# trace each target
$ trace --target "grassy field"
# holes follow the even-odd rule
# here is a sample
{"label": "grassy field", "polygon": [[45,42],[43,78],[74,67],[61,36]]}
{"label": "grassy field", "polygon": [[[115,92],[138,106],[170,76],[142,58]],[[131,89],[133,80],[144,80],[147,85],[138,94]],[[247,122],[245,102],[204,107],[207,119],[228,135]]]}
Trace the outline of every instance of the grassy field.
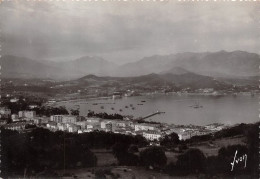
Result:
{"label": "grassy field", "polygon": [[[116,167],[111,170],[111,171],[116,174],[119,174],[121,179],[172,179],[179,178],[181,177],[173,176],[169,176],[169,175],[158,172],[152,170],[148,170],[140,167],[127,167],[127,170],[122,168],[126,168],[124,167]],[[186,177],[182,177],[180,178],[188,178],[192,179],[193,178],[198,178],[194,176],[188,176]]]}
{"label": "grassy field", "polygon": [[[189,176],[185,177],[171,176],[158,172],[152,170],[148,170],[143,167],[136,167],[116,166],[112,166],[117,164],[117,160],[113,155],[111,150],[101,149],[99,150],[92,150],[97,157],[98,161],[97,166],[93,168],[74,169],[68,170],[64,173],[69,173],[78,177],[76,178],[95,178],[95,171],[109,171],[110,174],[106,174],[107,179],[112,178],[116,176],[122,179],[166,179],[185,178],[183,179],[190,178],[198,178],[198,176]],[[206,157],[216,155],[218,154],[218,150],[222,147],[225,147],[229,145],[234,145],[238,144],[245,145],[245,137],[241,136],[237,136],[235,137],[225,138],[212,141],[202,142],[198,144],[189,146],[189,148],[198,148],[203,152]],[[177,160],[177,156],[181,154],[179,153],[168,151],[165,152],[167,159],[167,163],[173,162],[174,164]],[[64,171],[57,171],[58,173],[62,173]]]}
{"label": "grassy field", "polygon": [[94,150],[90,150],[96,155],[97,159],[97,166],[111,166],[113,164],[117,164],[117,160],[112,153],[112,151],[111,150],[101,149],[96,149]]}
{"label": "grassy field", "polygon": [[200,143],[201,144],[191,145],[190,148],[197,148],[201,150],[207,158],[209,156],[214,156],[218,155],[218,150],[223,147],[227,147],[229,145],[234,145],[238,144],[242,145],[246,145],[245,140],[246,142],[246,138],[242,136],[234,136],[236,137],[231,137],[227,138],[219,139],[216,140],[211,143],[209,141]]}
{"label": "grassy field", "polygon": [[165,154],[167,158],[167,164],[171,163],[175,163],[177,161],[177,157],[180,153],[166,151]]}
{"label": "grassy field", "polygon": [[[98,179],[99,178],[95,176],[94,172],[102,170],[110,171],[111,174],[106,174],[106,179],[110,179],[114,178],[111,176],[116,176],[120,179],[178,179],[176,178],[188,179],[199,178],[195,176],[188,176],[182,177],[176,176],[172,176],[151,170],[144,169],[143,167],[129,167],[121,166],[117,166],[115,167],[102,167],[90,168],[76,169],[66,170],[66,174],[67,173],[71,174],[71,176],[76,176],[77,178],[84,179],[96,178]],[[57,173],[61,173],[63,172],[59,172]]]}
{"label": "grassy field", "polygon": [[[201,150],[207,158],[209,156],[214,156],[218,155],[218,150],[222,147],[226,147],[229,145],[234,145],[238,144],[245,145],[246,138],[242,136],[236,136],[234,137],[224,138],[222,139],[218,139],[214,141],[210,142],[211,141],[202,142],[198,144],[189,146],[189,148],[197,148]],[[113,155],[111,150],[101,149],[97,150],[92,150],[97,157],[98,161],[97,166],[101,167],[104,166],[110,166],[114,164],[117,164],[117,160]],[[177,158],[180,153],[172,152],[170,151],[166,151],[165,153],[167,157],[167,163],[173,162],[174,164],[177,160]],[[146,148],[142,148],[138,150],[141,151],[145,149]]]}

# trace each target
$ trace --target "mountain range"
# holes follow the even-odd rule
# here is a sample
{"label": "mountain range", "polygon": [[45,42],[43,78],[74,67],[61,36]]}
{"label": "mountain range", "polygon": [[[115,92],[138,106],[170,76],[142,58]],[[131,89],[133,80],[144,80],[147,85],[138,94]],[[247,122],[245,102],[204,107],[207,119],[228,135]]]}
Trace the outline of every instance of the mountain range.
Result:
{"label": "mountain range", "polygon": [[34,60],[27,58],[20,57],[9,55],[7,55],[0,58],[0,62],[2,67],[2,78],[21,78],[25,79],[27,78],[44,79],[67,80],[79,78],[88,74],[107,75],[116,65],[103,59],[99,57],[92,57],[86,56],[75,60],[63,62],[59,62],[45,61]]}
{"label": "mountain range", "polygon": [[2,78],[49,78],[59,80],[65,80],[76,79],[91,74],[102,76],[129,77],[138,76],[144,76],[150,74],[160,74],[160,76],[171,74],[184,76],[188,74],[207,76],[217,78],[240,79],[246,80],[249,79],[256,79],[259,75],[260,56],[254,53],[250,53],[243,51],[234,51],[232,52],[221,51],[217,52],[212,52],[196,53],[190,52],[165,55],[156,55],[144,58],[138,61],[119,66],[103,59],[103,58],[94,56],[94,57],[85,56],[71,61],[62,62],[38,61],[26,58],[7,55],[0,58],[0,62],[2,67]]}
{"label": "mountain range", "polygon": [[174,54],[162,56],[158,55],[153,56],[144,58],[139,61],[131,63],[126,64],[117,69],[114,76],[134,76],[143,75],[151,73],[164,73],[176,67],[180,68],[202,75],[218,77],[227,77],[232,78],[252,76],[259,76],[260,57],[258,54],[241,51],[225,52],[227,51],[221,51],[217,52],[194,53],[190,52]]}

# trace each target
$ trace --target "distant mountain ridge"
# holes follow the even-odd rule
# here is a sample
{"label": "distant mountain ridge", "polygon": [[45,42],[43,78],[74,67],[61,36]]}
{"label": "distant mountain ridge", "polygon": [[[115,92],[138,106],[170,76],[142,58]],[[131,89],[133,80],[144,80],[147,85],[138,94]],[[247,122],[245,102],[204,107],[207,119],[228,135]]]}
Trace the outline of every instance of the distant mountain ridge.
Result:
{"label": "distant mountain ridge", "polygon": [[155,73],[160,75],[170,73],[176,75],[183,75],[189,73],[205,76],[210,76],[216,78],[245,79],[259,76],[259,72],[260,58],[258,54],[241,51],[225,52],[227,51],[221,51],[217,52],[210,52],[198,53],[190,52],[165,55],[156,55],[144,58],[138,61],[118,66],[100,57],[94,56],[93,57],[85,56],[71,61],[59,62],[52,62],[38,61],[27,58],[18,57],[9,55],[3,56],[0,60],[2,67],[2,77],[7,78],[48,78],[66,80],[76,79],[89,74],[100,76],[130,77],[147,75]]}
{"label": "distant mountain ridge", "polygon": [[2,77],[7,78],[54,78],[58,77],[61,72],[61,69],[55,67],[47,64],[44,64],[38,61],[33,60],[26,58],[8,55],[1,58],[0,58]]}
{"label": "distant mountain ridge", "polygon": [[40,78],[45,79],[49,78],[53,79],[66,80],[75,79],[86,75],[87,74],[93,74],[102,75],[108,73],[112,68],[116,66],[116,65],[103,59],[99,57],[90,57],[86,56],[72,61],[60,62],[55,62],[47,61],[49,62],[42,61],[42,62],[34,60],[27,58],[14,56],[10,55],[7,55],[0,58],[0,62],[2,67],[2,77],[7,78]]}
{"label": "distant mountain ridge", "polygon": [[258,54],[241,51],[225,52],[227,51],[220,51],[218,52],[212,52],[196,53],[190,52],[173,54],[169,55],[161,56],[157,55],[149,57],[144,58],[136,62],[132,63],[125,64],[121,66],[116,71],[114,76],[134,76],[147,74],[152,73],[164,73],[170,70],[175,67],[182,68],[188,71],[203,75],[210,76],[232,77],[243,76],[259,76],[259,72],[260,58]]}
{"label": "distant mountain ridge", "polygon": [[57,63],[57,65],[66,70],[66,71],[70,71],[72,72],[77,71],[82,74],[83,74],[82,76],[86,75],[87,74],[105,75],[109,74],[110,71],[116,67],[117,67],[114,63],[110,62],[107,61],[100,57],[95,56],[93,57],[85,56],[75,60]]}

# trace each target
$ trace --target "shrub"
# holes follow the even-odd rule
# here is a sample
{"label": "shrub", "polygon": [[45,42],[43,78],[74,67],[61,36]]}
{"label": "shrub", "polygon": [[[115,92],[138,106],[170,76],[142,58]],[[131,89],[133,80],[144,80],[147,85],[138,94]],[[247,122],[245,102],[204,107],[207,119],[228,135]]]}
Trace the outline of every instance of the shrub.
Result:
{"label": "shrub", "polygon": [[205,163],[206,159],[203,153],[203,152],[198,149],[190,149],[183,154],[179,156],[178,155],[178,159],[176,163],[176,170],[177,168],[180,172],[181,173],[185,174],[194,173],[200,173],[205,171]]}
{"label": "shrub", "polygon": [[167,162],[167,158],[164,151],[161,147],[153,146],[155,147],[151,147],[144,150],[140,153],[140,161],[143,165],[148,167],[150,166],[158,168],[164,167],[165,166]]}

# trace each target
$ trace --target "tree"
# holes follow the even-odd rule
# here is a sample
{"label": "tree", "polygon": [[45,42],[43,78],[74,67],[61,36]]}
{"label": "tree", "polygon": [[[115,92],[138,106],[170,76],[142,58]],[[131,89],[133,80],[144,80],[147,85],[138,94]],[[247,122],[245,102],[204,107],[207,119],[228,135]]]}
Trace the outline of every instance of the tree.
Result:
{"label": "tree", "polygon": [[132,153],[130,153],[128,152],[129,148],[129,144],[125,143],[116,143],[112,148],[113,153],[117,159],[119,164],[119,165],[123,165],[134,166],[138,164],[139,162],[138,156]]}
{"label": "tree", "polygon": [[116,158],[117,157],[118,157],[125,154],[126,152],[127,154],[127,150],[129,146],[129,144],[125,143],[117,143],[112,147],[112,151]]}
{"label": "tree", "polygon": [[176,173],[176,167],[175,163],[171,162],[165,167],[165,172],[170,175],[175,175]]}
{"label": "tree", "polygon": [[179,156],[178,157],[178,161],[177,159],[176,166],[177,170],[181,172],[182,174],[197,173],[204,172],[205,170],[205,163],[206,159],[203,153],[203,152],[198,149],[189,149],[188,151],[183,154]]}
{"label": "tree", "polygon": [[129,154],[130,153],[134,153],[138,152],[138,146],[136,145],[131,145],[128,149]]}
{"label": "tree", "polygon": [[173,147],[180,143],[179,137],[178,134],[177,134],[173,132],[173,133],[170,134],[165,136],[161,141],[160,144],[163,146],[169,147]]}
{"label": "tree", "polygon": [[248,165],[247,169],[249,169],[249,173],[251,173],[252,178],[256,178],[258,177],[259,169],[259,165],[258,167],[259,161],[259,142],[255,142],[258,141],[259,141],[259,129],[260,123],[257,123],[248,128],[248,129],[246,132],[247,143],[248,149]]}
{"label": "tree", "polygon": [[34,124],[26,124],[25,129],[29,129],[36,128],[36,125]]}
{"label": "tree", "polygon": [[148,167],[151,166],[155,168],[160,168],[166,165],[167,161],[167,158],[164,151],[161,147],[155,146],[148,148],[140,152],[140,161],[143,165]]}
{"label": "tree", "polygon": [[79,109],[73,110],[75,109],[71,109],[71,115],[79,116]]}
{"label": "tree", "polygon": [[3,173],[8,176],[15,172],[18,174],[23,174],[26,170],[26,177],[30,178],[30,174],[31,175],[36,172],[36,173],[41,172],[46,169],[59,169],[63,168],[65,161],[65,167],[69,169],[70,168],[83,167],[91,167],[96,166],[97,160],[96,156],[90,150],[77,142],[78,135],[74,135],[69,133],[59,132],[50,132],[49,130],[41,128],[33,128],[31,132],[25,133],[15,133],[11,131],[2,129],[1,135],[2,143],[2,153],[5,154],[2,160],[4,164]]}
{"label": "tree", "polygon": [[183,151],[188,149],[188,146],[186,144],[183,144],[179,145],[178,149],[179,147],[179,152],[183,152]]}

